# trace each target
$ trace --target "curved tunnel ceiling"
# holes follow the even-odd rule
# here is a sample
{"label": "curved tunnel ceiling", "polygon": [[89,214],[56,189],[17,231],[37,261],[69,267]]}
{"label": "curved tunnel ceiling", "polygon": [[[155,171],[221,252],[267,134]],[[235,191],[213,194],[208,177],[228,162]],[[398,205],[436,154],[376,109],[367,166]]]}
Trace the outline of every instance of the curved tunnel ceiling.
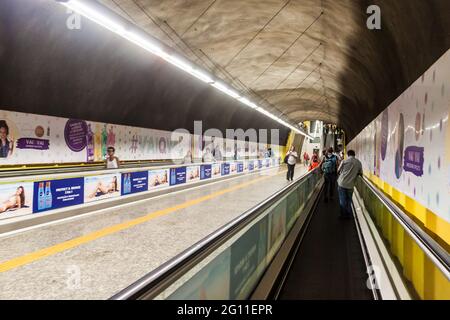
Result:
{"label": "curved tunnel ceiling", "polygon": [[[162,1],[140,0],[100,0],[106,5],[186,56],[228,81],[234,83],[236,88],[250,92],[269,107],[279,110],[294,122],[319,119],[342,126],[351,138],[357,133],[398,96],[450,47],[450,0],[341,0],[215,0],[193,1],[166,0]],[[370,30],[366,27],[367,7],[374,4],[381,8],[381,30]]]}
{"label": "curved tunnel ceiling", "polygon": [[[286,116],[293,122],[318,119],[343,126],[350,139],[386,107],[450,47],[450,1],[446,0],[245,0],[99,0],[104,4],[191,60],[207,69],[274,113]],[[252,111],[204,84],[189,77],[89,21],[83,21],[83,30],[67,31],[65,9],[52,0],[1,0],[0,8],[0,107],[20,111],[172,130],[181,127],[192,129],[193,121],[202,119],[205,127],[228,128],[279,128],[279,124]],[[382,29],[370,31],[366,26],[366,9],[371,3],[381,7]],[[282,141],[286,138],[287,130],[281,130]]]}
{"label": "curved tunnel ceiling", "polygon": [[[82,30],[67,30],[66,20],[69,16],[63,6],[53,0],[1,0],[0,8],[0,109],[80,119],[164,130],[174,130],[182,127],[194,133],[194,121],[202,120],[202,131],[213,128],[219,129],[225,136],[225,129],[268,129],[268,142],[272,141],[270,129],[279,129],[279,143],[285,145],[289,130],[271,119],[230,98],[219,91],[181,71],[87,19],[82,19]],[[263,134],[259,140],[264,142]]]}

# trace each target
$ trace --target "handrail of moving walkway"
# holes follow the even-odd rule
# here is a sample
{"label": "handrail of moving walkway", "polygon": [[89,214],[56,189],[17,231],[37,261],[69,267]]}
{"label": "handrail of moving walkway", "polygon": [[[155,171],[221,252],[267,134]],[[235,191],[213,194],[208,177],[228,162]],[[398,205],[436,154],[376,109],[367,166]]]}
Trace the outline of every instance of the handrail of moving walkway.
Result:
{"label": "handrail of moving walkway", "polygon": [[288,194],[311,175],[317,173],[317,168],[299,178],[254,207],[250,209],[195,244],[149,273],[131,285],[114,295],[109,299],[117,300],[151,299],[155,297],[179,278],[218,248],[262,214],[275,202],[281,199]]}
{"label": "handrail of moving walkway", "polygon": [[412,220],[409,216],[384,194],[374,186],[372,182],[367,178],[363,176],[362,180],[367,186],[384,205],[403,228],[423,251],[429,259],[430,259],[450,282],[450,254],[443,248],[431,237]]}

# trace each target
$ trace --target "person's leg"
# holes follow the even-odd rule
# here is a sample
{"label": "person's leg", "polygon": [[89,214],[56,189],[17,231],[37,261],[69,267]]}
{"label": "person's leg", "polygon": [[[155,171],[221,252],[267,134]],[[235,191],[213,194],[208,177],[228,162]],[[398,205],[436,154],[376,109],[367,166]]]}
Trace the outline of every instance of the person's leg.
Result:
{"label": "person's leg", "polygon": [[334,193],[336,186],[336,181],[335,174],[330,174],[330,187],[329,196],[332,201],[334,197]]}
{"label": "person's leg", "polygon": [[292,182],[293,180],[295,168],[295,165],[292,165],[291,173],[290,178]]}
{"label": "person's leg", "polygon": [[287,166],[287,170],[286,179],[289,180],[290,172],[291,168],[290,170],[291,167],[288,163]]}
{"label": "person's leg", "polygon": [[346,205],[347,195],[344,188],[342,188],[338,186],[338,190],[340,209],[340,216],[342,217],[346,216]]}
{"label": "person's leg", "polygon": [[347,217],[352,217],[352,205],[351,207],[352,201],[353,189],[345,189],[346,205],[346,211]]}
{"label": "person's leg", "polygon": [[328,200],[329,188],[330,183],[329,179],[329,175],[328,174],[324,174],[324,193],[325,191],[324,196],[325,202],[329,201]]}

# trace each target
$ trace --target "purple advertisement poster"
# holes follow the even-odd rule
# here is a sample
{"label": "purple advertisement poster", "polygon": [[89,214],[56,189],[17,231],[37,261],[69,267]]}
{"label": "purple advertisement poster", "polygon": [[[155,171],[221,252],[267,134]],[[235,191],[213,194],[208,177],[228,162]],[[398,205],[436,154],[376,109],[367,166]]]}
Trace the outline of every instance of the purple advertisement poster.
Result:
{"label": "purple advertisement poster", "polygon": [[406,172],[410,172],[417,176],[422,176],[423,174],[424,156],[424,147],[410,146],[405,149],[404,156],[404,163],[403,167]]}
{"label": "purple advertisement poster", "polygon": [[20,149],[27,149],[44,150],[48,150],[49,148],[49,140],[44,139],[30,138],[19,138],[17,141],[17,148]]}
{"label": "purple advertisement poster", "polygon": [[83,150],[86,146],[87,142],[86,138],[88,131],[88,127],[86,121],[74,119],[69,119],[65,125],[64,134],[65,140],[67,145],[71,150],[75,152],[79,152]]}

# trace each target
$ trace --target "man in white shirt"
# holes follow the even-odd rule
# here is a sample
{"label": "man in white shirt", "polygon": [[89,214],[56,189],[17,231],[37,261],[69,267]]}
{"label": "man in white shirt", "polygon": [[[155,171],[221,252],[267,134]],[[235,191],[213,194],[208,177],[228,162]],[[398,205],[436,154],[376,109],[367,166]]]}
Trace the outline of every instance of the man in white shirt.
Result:
{"label": "man in white shirt", "polygon": [[348,158],[341,163],[339,167],[338,172],[339,176],[337,181],[338,183],[339,200],[341,211],[341,217],[346,218],[352,218],[352,211],[351,207],[353,191],[356,180],[358,176],[363,174],[361,162],[355,158],[355,151],[350,150],[347,152]]}
{"label": "man in white shirt", "polygon": [[289,150],[286,154],[287,158],[287,164],[288,168],[287,175],[287,180],[289,181],[293,181],[294,171],[298,156],[297,152],[295,150],[294,146],[291,146]]}

